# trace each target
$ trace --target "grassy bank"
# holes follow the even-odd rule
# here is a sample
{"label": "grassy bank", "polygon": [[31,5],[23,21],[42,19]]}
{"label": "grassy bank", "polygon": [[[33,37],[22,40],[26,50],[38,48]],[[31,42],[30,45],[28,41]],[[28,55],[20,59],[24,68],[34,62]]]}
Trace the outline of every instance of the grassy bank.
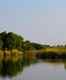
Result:
{"label": "grassy bank", "polygon": [[60,47],[61,48],[57,47],[53,47],[49,48],[46,48],[41,50],[41,52],[37,53],[36,57],[39,59],[39,58],[44,59],[66,59],[66,48]]}

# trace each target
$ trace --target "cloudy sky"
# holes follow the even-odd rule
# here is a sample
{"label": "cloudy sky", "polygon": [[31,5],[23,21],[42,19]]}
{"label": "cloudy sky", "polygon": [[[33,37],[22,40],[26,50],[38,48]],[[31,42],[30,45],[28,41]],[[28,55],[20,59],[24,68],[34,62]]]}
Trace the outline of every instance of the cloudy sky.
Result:
{"label": "cloudy sky", "polygon": [[66,41],[66,0],[0,0],[0,32],[5,31],[5,30],[9,32],[9,31],[16,32],[16,33],[24,36],[25,38],[26,39],[37,42],[46,43],[51,43],[49,44],[53,43],[54,44],[59,43],[57,44],[61,43],[65,43]]}

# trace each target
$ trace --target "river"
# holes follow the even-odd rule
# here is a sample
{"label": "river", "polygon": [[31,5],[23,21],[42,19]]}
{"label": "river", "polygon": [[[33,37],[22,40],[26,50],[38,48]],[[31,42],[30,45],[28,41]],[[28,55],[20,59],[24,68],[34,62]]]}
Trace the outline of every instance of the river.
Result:
{"label": "river", "polygon": [[66,80],[66,75],[65,64],[61,62],[59,63],[55,63],[43,62],[39,62],[41,63],[34,64],[30,66],[24,68],[23,72],[17,76],[12,78],[13,79],[5,78],[7,79],[3,78],[4,79],[1,78],[0,80]]}

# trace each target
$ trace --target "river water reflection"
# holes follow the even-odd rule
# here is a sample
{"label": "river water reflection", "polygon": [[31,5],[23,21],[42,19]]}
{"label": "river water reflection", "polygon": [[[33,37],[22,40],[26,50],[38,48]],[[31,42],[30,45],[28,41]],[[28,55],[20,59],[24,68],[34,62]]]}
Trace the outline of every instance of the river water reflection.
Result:
{"label": "river water reflection", "polygon": [[41,62],[36,64],[29,66],[31,67],[27,67],[23,70],[22,74],[21,74],[18,76],[12,79],[15,80],[13,79],[18,80],[66,80],[66,75],[65,64],[60,62],[61,63],[51,63],[45,62]]}
{"label": "river water reflection", "polygon": [[50,63],[48,62],[39,62],[41,63],[34,64],[30,66],[24,68],[23,72],[17,76],[12,78],[13,79],[6,79],[8,78],[4,79],[0,79],[1,80],[66,80],[66,71],[65,67],[66,67],[65,63],[59,62],[60,63],[56,62],[53,62],[55,63],[51,62]]}

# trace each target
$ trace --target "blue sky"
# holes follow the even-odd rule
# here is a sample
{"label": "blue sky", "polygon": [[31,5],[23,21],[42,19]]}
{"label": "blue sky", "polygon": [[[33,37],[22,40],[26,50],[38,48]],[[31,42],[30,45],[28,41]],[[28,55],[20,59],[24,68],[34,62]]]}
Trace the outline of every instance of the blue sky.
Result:
{"label": "blue sky", "polygon": [[61,43],[59,44],[64,43],[66,43],[66,0],[0,0],[0,32],[4,31],[4,30],[15,32],[18,34],[23,35],[25,38],[26,39],[37,42],[46,43],[51,43],[49,44],[53,43],[54,44],[59,43],[57,44]]}

